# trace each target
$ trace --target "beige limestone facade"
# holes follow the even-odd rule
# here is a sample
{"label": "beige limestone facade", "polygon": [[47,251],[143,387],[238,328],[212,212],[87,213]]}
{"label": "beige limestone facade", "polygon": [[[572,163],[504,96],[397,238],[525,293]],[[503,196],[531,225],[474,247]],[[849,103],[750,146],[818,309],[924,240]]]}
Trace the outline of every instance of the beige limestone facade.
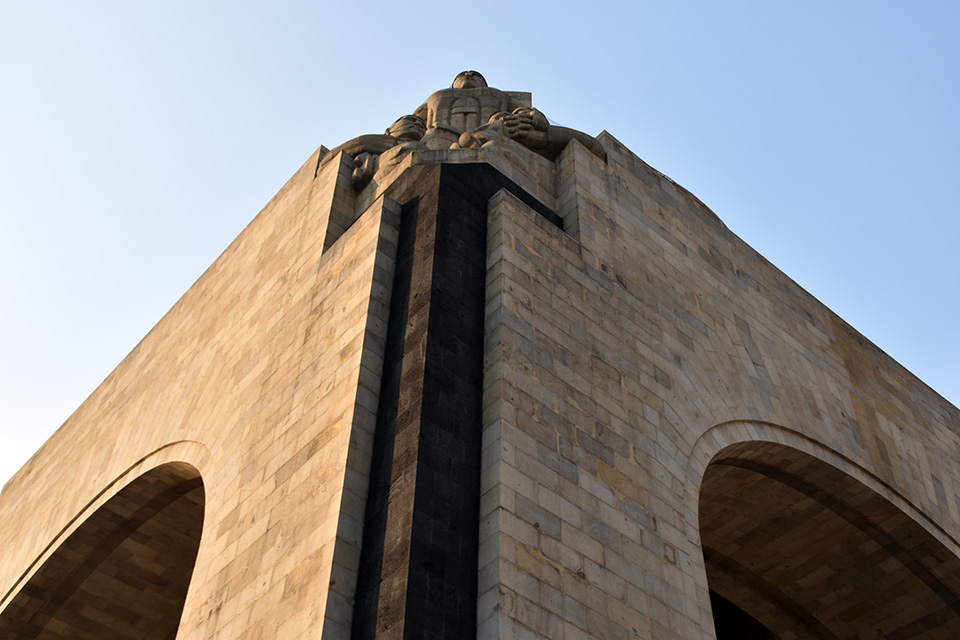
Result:
{"label": "beige limestone facade", "polygon": [[[0,493],[0,638],[334,639],[355,637],[655,640],[960,638],[960,412],[741,241],[697,198],[645,163],[605,131],[585,145],[577,132],[550,130],[527,108],[515,118],[463,133],[429,115],[423,141],[385,139],[315,153],[210,268]],[[459,224],[461,200],[482,211],[480,251],[477,377],[449,387],[451,336],[472,331],[469,320],[450,322],[441,262],[456,272],[464,232],[428,227],[433,197],[440,218]],[[426,466],[433,422],[469,412],[475,397],[475,464]],[[472,547],[465,587],[450,587],[450,534],[435,534],[444,516]],[[490,110],[482,85],[444,89],[445,108],[469,118],[472,99]],[[436,498],[454,480],[472,474],[476,496]],[[444,170],[459,181],[449,193],[419,187]],[[408,417],[433,402],[442,418]],[[444,365],[431,363],[433,343],[446,347]],[[438,451],[458,447],[441,438]]]}

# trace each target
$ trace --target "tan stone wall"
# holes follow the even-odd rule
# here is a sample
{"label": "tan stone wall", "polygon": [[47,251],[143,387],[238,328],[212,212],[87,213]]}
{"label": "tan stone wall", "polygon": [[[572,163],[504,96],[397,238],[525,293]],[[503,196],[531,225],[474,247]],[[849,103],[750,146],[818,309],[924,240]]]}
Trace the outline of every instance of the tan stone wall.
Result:
{"label": "tan stone wall", "polygon": [[0,494],[0,609],[75,527],[131,480],[166,461],[189,462],[202,475],[207,503],[202,542],[181,625],[181,638],[348,638],[397,237],[399,206],[382,195],[390,181],[415,162],[488,162],[561,214],[566,233],[503,190],[489,204],[486,343],[478,620],[480,638],[711,638],[712,625],[698,523],[699,486],[708,462],[725,447],[749,440],[776,442],[801,450],[845,472],[903,510],[957,556],[960,480],[954,460],[960,452],[959,413],[738,239],[700,202],[604,134],[607,162],[572,142],[554,164],[509,147],[415,152],[390,177],[356,195],[350,190],[350,157],[311,158],[241,235]]}
{"label": "tan stone wall", "polygon": [[481,638],[711,638],[713,633],[697,520],[699,481],[710,458],[727,445],[746,440],[781,442],[810,453],[856,477],[905,511],[956,554],[960,478],[955,460],[960,448],[960,414],[952,407],[743,243],[694,197],[640,161],[606,133],[607,166],[574,143],[558,161],[566,218],[575,208],[577,238],[557,230],[506,193],[490,204],[484,454],[479,620]]}
{"label": "tan stone wall", "polygon": [[343,591],[349,590],[358,547],[396,241],[397,208],[380,198],[324,253],[324,242],[335,186],[343,183],[340,161],[330,163],[315,180],[316,154],[120,365],[4,489],[0,499],[0,584],[5,604],[25,578],[82,519],[140,473],[168,460],[188,461],[200,470],[206,491],[205,519],[197,566],[182,619],[179,638],[315,637],[326,613],[329,637],[343,637],[348,618]]}

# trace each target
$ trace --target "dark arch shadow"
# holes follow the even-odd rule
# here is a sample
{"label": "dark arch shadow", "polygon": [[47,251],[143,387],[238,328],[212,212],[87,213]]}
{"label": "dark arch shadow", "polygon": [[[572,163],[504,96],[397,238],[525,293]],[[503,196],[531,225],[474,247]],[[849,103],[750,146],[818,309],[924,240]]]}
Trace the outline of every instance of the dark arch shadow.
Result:
{"label": "dark arch shadow", "polygon": [[[847,474],[810,455],[780,444],[747,442],[722,450],[706,468],[700,492],[700,533],[710,589],[767,628],[772,638],[877,639],[960,638],[960,559],[922,527],[886,499]],[[736,636],[717,619],[718,640]]]}
{"label": "dark arch shadow", "polygon": [[713,614],[717,638],[721,640],[728,638],[740,640],[775,640],[775,636],[764,626],[747,613],[715,592],[710,591],[710,603]]}
{"label": "dark arch shadow", "polygon": [[150,470],[131,482],[87,518],[53,553],[23,586],[0,615],[0,637],[24,639],[171,640],[175,638],[200,542],[204,512],[204,488],[197,469],[185,463],[168,463]]}

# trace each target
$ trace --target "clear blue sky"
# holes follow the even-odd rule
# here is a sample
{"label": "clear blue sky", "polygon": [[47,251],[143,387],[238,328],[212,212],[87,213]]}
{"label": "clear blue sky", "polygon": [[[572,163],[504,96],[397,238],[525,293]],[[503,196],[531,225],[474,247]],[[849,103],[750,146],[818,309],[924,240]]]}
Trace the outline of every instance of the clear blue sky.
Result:
{"label": "clear blue sky", "polygon": [[743,239],[954,404],[960,403],[960,260],[956,189],[960,165],[960,4],[953,2],[626,2],[481,4],[420,2],[407,8],[375,3],[251,2],[10,2],[5,3],[0,29],[0,479],[4,483],[98,385],[265,204],[316,147],[383,129],[465,68],[480,70],[494,87],[533,92],[534,103],[555,122],[594,134],[606,129],[644,159],[695,193]]}

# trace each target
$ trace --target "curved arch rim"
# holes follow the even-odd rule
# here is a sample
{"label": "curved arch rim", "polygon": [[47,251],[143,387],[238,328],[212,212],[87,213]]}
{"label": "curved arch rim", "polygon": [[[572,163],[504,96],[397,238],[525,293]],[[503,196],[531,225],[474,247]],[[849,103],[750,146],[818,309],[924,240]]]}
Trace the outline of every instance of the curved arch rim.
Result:
{"label": "curved arch rim", "polygon": [[141,457],[104,486],[57,532],[31,562],[0,599],[0,614],[4,611],[19,591],[56,551],[67,538],[95,512],[131,482],[142,475],[165,464],[179,463],[188,465],[194,469],[199,477],[203,477],[212,457],[207,447],[198,441],[188,440],[181,440],[164,445]]}
{"label": "curved arch rim", "polygon": [[[888,501],[960,557],[960,541],[895,488],[860,463],[841,452],[799,431],[772,422],[752,420],[731,420],[717,424],[704,431],[695,442],[688,460],[686,487],[696,487],[688,490],[686,499],[688,511],[695,519],[695,529],[699,536],[699,501],[703,478],[706,468],[725,450],[737,445],[752,442],[776,444],[792,448],[813,457],[858,481]],[[739,426],[745,426],[754,430],[753,437],[741,437]],[[716,447],[711,444],[721,433],[726,441]]]}

